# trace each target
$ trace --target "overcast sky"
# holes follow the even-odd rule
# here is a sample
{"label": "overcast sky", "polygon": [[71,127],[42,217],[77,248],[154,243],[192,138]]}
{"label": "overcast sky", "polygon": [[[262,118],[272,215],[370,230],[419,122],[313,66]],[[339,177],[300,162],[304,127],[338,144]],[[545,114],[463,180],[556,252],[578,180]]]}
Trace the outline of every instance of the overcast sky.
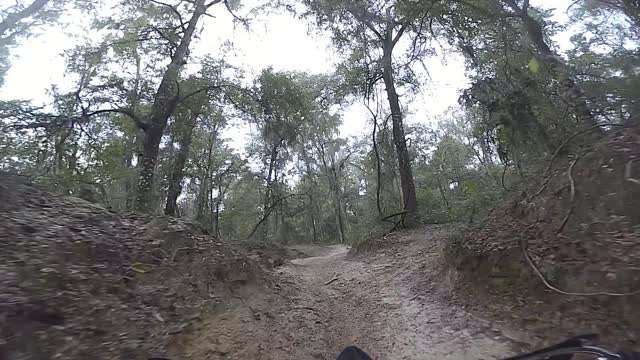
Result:
{"label": "overcast sky", "polygon": [[[233,40],[233,50],[224,52],[225,60],[233,65],[241,66],[249,73],[258,74],[261,69],[270,66],[277,70],[294,70],[320,73],[332,71],[338,57],[331,45],[329,37],[311,30],[306,22],[288,14],[269,14],[253,21],[250,31],[234,26],[230,17],[223,8],[217,8],[213,18],[206,17],[200,38],[193,45],[192,54],[197,57],[208,54],[218,58],[224,41]],[[12,66],[0,91],[0,99],[30,99],[40,103],[47,102],[47,92],[53,84],[65,84],[63,50],[71,48],[79,41],[77,35],[82,33],[82,26],[73,24],[68,15],[63,21],[71,24],[65,28],[58,26],[41,29],[38,36],[30,38],[12,51]],[[441,55],[425,61],[430,74],[421,92],[408,103],[408,97],[403,99],[410,112],[407,116],[407,122],[432,122],[450,107],[456,105],[460,90],[468,85],[464,72],[462,57],[447,54],[445,62]],[[367,113],[363,106],[355,105],[345,111],[341,136],[356,135],[369,130]],[[555,20],[564,23],[567,19],[565,12],[571,0],[531,0],[532,4],[555,9]],[[246,128],[228,129],[227,134],[235,138],[236,147],[241,146],[242,139],[247,136]],[[557,39],[562,47],[567,47],[569,34],[559,34]]]}

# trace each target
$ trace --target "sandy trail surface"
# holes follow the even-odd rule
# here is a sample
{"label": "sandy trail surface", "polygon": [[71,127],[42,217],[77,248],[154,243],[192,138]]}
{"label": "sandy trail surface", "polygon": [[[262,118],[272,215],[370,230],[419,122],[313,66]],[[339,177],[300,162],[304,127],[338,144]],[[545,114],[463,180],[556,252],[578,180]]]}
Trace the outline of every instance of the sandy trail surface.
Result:
{"label": "sandy trail surface", "polygon": [[349,344],[364,348],[375,360],[394,359],[491,359],[505,357],[513,352],[501,334],[480,325],[482,321],[451,304],[443,303],[441,297],[414,294],[411,290],[415,275],[409,275],[407,258],[382,253],[370,258],[349,258],[347,246],[335,245],[321,248],[318,256],[293,260],[277,270],[274,291],[270,294],[258,289],[250,294],[240,294],[234,302],[228,304],[228,310],[206,317],[188,333],[178,337],[175,345],[186,359],[335,359],[340,350]]}

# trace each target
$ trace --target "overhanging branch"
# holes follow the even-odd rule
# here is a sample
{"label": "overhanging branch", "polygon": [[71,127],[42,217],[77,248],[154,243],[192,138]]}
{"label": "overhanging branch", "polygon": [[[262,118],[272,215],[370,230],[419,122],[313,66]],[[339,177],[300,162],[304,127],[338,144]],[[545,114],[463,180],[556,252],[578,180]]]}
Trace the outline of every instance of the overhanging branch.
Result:
{"label": "overhanging branch", "polygon": [[241,23],[244,27],[248,27],[248,20],[240,17],[237,15],[235,13],[231,7],[229,2],[228,0],[224,0],[224,4],[227,10],[235,20]]}
{"label": "overhanging branch", "polygon": [[358,13],[358,10],[350,9],[346,10],[357,20],[368,28],[375,34],[379,41],[384,41],[384,36],[375,28],[370,20],[366,18],[366,11],[364,15]]}
{"label": "overhanging branch", "polygon": [[153,3],[155,3],[159,5],[168,7],[177,17],[180,23],[179,27],[181,27],[183,31],[186,31],[186,25],[185,27],[186,22],[184,21],[182,16],[180,13],[173,5],[162,2],[158,0],[149,0]]}
{"label": "overhanging branch", "polygon": [[120,108],[114,108],[112,109],[106,109],[98,110],[91,112],[84,112],[83,115],[84,118],[89,118],[93,116],[108,113],[117,113],[125,115],[132,119],[136,125],[138,127],[145,132],[148,128],[148,124],[144,122],[132,111],[128,109]]}
{"label": "overhanging branch", "polygon": [[212,6],[221,2],[223,0],[214,0],[207,4],[205,4],[205,8],[208,9]]}

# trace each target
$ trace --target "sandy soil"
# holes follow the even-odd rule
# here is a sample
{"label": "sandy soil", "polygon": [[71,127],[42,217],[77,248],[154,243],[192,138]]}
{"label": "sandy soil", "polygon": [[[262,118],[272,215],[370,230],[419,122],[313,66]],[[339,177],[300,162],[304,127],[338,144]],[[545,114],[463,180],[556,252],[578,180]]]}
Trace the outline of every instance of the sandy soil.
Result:
{"label": "sandy soil", "polygon": [[500,333],[487,329],[485,323],[456,307],[428,295],[416,295],[410,290],[414,280],[405,273],[407,258],[381,253],[372,258],[353,259],[348,257],[348,248],[344,246],[329,246],[321,249],[318,256],[294,260],[277,271],[273,294],[257,291],[239,296],[227,305],[227,311],[208,316],[188,333],[176,338],[174,349],[184,359],[334,359],[342,348],[348,345],[355,345],[367,350],[375,360],[394,359],[490,359],[504,357],[512,353],[509,343]]}

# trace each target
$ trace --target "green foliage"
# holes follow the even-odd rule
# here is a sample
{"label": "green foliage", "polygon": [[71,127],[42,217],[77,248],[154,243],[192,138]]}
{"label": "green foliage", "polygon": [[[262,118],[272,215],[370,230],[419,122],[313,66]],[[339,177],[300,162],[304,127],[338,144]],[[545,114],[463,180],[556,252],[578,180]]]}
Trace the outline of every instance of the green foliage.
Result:
{"label": "green foliage", "polygon": [[422,209],[424,218],[440,223],[445,222],[473,222],[482,217],[506,195],[498,180],[501,167],[495,164],[488,148],[483,148],[474,135],[474,125],[479,120],[466,113],[452,111],[443,120],[438,130],[419,128],[413,131],[413,136],[420,145],[416,152],[416,179],[419,198],[430,205]]}

